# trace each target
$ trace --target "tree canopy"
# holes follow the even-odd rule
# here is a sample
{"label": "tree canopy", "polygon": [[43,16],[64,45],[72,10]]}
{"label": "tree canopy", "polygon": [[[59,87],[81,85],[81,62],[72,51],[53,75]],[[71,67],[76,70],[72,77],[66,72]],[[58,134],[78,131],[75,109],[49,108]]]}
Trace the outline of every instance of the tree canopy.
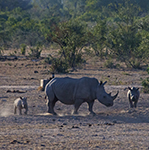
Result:
{"label": "tree canopy", "polygon": [[0,49],[11,48],[20,48],[22,44],[31,47],[39,45],[46,46],[55,43],[60,47],[59,57],[66,61],[67,65],[73,68],[77,66],[77,63],[82,62],[82,52],[83,48],[87,47],[93,51],[95,55],[96,55],[103,59],[109,57],[114,58],[125,63],[128,67],[139,68],[141,64],[148,61],[149,47],[148,41],[149,39],[149,30],[148,26],[149,20],[149,15],[148,11],[149,5],[149,0],[140,1],[142,0],[69,0],[13,0],[15,1],[7,0],[0,0]]}

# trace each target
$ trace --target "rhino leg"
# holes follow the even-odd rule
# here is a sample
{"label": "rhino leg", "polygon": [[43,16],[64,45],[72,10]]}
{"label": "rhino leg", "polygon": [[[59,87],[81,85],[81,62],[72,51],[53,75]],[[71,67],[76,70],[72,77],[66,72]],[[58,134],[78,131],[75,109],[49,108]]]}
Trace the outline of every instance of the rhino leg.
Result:
{"label": "rhino leg", "polygon": [[17,108],[19,109],[19,115],[22,115],[22,111],[21,107]]}
{"label": "rhino leg", "polygon": [[78,114],[78,110],[80,106],[83,102],[83,100],[79,99],[78,98],[75,102],[74,106],[74,110],[73,114]]}
{"label": "rhino leg", "polygon": [[55,99],[51,101],[49,99],[47,104],[48,106],[48,113],[52,113],[54,115],[58,115],[54,112],[54,108],[56,101],[57,103],[57,99],[55,97]]}
{"label": "rhino leg", "polygon": [[134,106],[136,109],[137,105],[137,102],[134,102]]}
{"label": "rhino leg", "polygon": [[14,114],[16,114],[17,108],[15,105],[14,110]]}
{"label": "rhino leg", "polygon": [[133,104],[131,100],[129,98],[130,107],[133,108]]}
{"label": "rhino leg", "polygon": [[89,109],[88,109],[90,112],[90,114],[96,115],[94,111],[93,113],[92,107],[93,108],[94,101],[90,101],[92,102],[87,102],[89,107]]}
{"label": "rhino leg", "polygon": [[24,114],[27,114],[28,108],[28,106],[25,106],[25,110]]}

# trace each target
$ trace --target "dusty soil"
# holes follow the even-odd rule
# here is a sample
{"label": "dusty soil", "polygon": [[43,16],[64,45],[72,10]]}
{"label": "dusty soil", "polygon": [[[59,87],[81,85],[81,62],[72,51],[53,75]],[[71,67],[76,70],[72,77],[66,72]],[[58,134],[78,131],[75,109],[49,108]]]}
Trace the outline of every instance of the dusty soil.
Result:
{"label": "dusty soil", "polygon": [[[88,149],[92,150],[97,149],[116,149],[118,150],[123,149],[138,150],[143,149],[141,150],[149,149],[149,94],[145,94],[141,92],[141,79],[145,79],[148,75],[146,71],[140,70],[130,70],[122,68],[112,69],[108,69],[104,67],[103,62],[98,61],[97,58],[92,60],[88,59],[87,63],[76,71],[65,74],[55,74],[56,77],[62,77],[66,76],[78,78],[84,76],[95,77],[99,80],[108,81],[105,87],[106,91],[115,94],[117,90],[119,90],[119,94],[112,107],[108,108],[96,101],[93,108],[96,114],[96,116],[89,115],[86,103],[82,104],[79,110],[79,115],[72,115],[73,106],[68,106],[58,102],[56,103],[55,110],[58,114],[58,116],[54,116],[46,113],[47,110],[44,98],[44,92],[37,90],[40,84],[40,79],[45,79],[51,77],[49,70],[50,66],[44,63],[43,59],[37,61],[20,58],[19,60],[10,60],[0,61],[0,149],[51,149],[55,150],[64,149]],[[28,114],[20,116],[13,114],[13,101],[20,96],[27,96],[28,100],[29,110]],[[130,109],[126,95],[127,91],[127,86],[136,86],[140,87],[141,95],[136,109]]]}

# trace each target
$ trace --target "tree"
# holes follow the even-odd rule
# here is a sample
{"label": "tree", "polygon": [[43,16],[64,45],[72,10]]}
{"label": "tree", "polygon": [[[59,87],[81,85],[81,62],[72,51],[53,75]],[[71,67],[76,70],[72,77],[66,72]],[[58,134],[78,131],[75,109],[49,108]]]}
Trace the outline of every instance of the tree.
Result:
{"label": "tree", "polygon": [[144,17],[139,20],[140,34],[141,34],[142,40],[138,49],[138,54],[143,62],[147,64],[148,64],[149,49],[149,29],[148,25],[149,19],[149,15],[148,15]]}
{"label": "tree", "polygon": [[32,7],[31,2],[31,0],[0,0],[0,10],[5,11],[5,10],[10,11],[18,7],[19,7],[24,10],[30,9]]}
{"label": "tree", "polygon": [[20,8],[15,8],[17,9],[12,10],[9,14],[8,18],[6,22],[6,28],[9,29],[10,32],[9,35],[11,38],[11,42],[14,44],[11,44],[11,46],[19,48],[21,44],[25,44],[30,46],[34,46],[36,45],[44,39],[44,38],[41,34],[39,25],[38,20],[35,20],[31,19],[31,15],[28,12],[24,11]]}
{"label": "tree", "polygon": [[138,55],[140,43],[141,43],[142,39],[137,20],[138,14],[140,12],[140,8],[136,5],[130,4],[127,0],[124,4],[124,5],[119,4],[117,8],[117,6],[115,6],[117,11],[113,13],[115,19],[113,23],[111,21],[112,26],[110,26],[109,41],[111,44],[111,48],[110,46],[111,52],[112,55],[113,53],[113,56],[117,57],[119,61],[125,62],[126,65],[130,67],[130,66],[134,68],[139,68],[142,60],[142,58]]}
{"label": "tree", "polygon": [[34,0],[33,3],[34,8],[33,11],[35,11],[34,16],[38,16],[38,19],[39,17],[42,21],[42,19],[46,19],[49,18],[54,17],[62,19],[64,19],[62,18],[66,16],[64,16],[63,5],[62,0],[37,0],[39,1]]}
{"label": "tree", "polygon": [[92,41],[91,46],[95,52],[95,54],[101,58],[103,58],[104,54],[106,53],[105,49],[107,46],[107,30],[108,32],[107,27],[107,20],[105,19],[102,20],[101,18],[95,26],[94,25],[93,32],[93,37],[91,41]]}
{"label": "tree", "polygon": [[6,23],[8,19],[9,13],[8,11],[2,12],[4,11],[0,11],[0,49],[4,49],[3,48],[8,46],[8,41],[10,41],[10,30],[6,27]]}
{"label": "tree", "polygon": [[63,4],[64,2],[64,8],[68,13],[69,11],[69,13],[72,19],[73,18],[77,18],[81,16],[85,11],[86,0],[64,0]]}
{"label": "tree", "polygon": [[51,40],[56,43],[60,46],[60,52],[59,50],[60,58],[58,59],[63,59],[69,66],[70,67],[74,70],[77,65],[77,64],[82,63],[82,50],[83,48],[88,42],[89,33],[86,30],[86,25],[82,23],[75,20],[69,20],[71,21],[59,23],[58,25],[54,24],[52,25],[51,29],[51,33],[47,35],[48,38],[49,36]]}

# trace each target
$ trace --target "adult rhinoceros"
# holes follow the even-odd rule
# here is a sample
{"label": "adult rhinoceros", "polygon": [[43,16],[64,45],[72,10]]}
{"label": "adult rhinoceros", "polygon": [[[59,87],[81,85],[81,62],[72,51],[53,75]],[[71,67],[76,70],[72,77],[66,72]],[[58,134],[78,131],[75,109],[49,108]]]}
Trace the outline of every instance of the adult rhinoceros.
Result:
{"label": "adult rhinoceros", "polygon": [[95,98],[96,99],[103,104],[108,107],[113,105],[113,100],[117,97],[118,93],[114,96],[111,96],[111,93],[109,94],[106,93],[104,87],[107,81],[103,83],[102,82],[101,80],[100,84],[96,78],[83,77],[79,79],[69,78],[70,77],[66,77],[64,78],[55,78],[50,81],[46,86],[45,90],[46,94],[48,97],[47,103],[48,107],[48,112],[53,114],[56,115],[55,111],[54,113],[54,108],[55,104],[58,100],[63,103],[66,104],[70,105],[74,105],[74,114],[77,114],[77,112],[80,106],[83,102],[87,102],[88,104],[90,113],[95,114],[92,109]]}

